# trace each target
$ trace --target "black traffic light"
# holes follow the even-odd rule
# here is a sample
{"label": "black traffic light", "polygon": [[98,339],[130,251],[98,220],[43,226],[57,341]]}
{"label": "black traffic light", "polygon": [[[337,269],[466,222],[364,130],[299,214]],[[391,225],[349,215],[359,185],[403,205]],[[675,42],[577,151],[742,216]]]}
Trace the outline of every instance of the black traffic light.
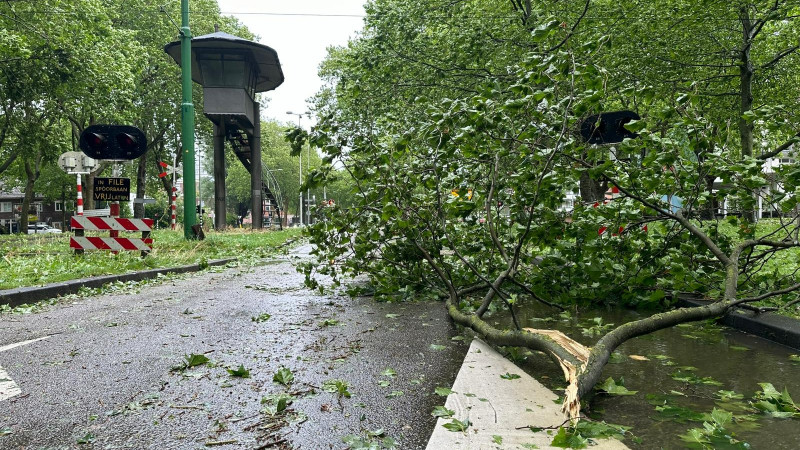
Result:
{"label": "black traffic light", "polygon": [[80,136],[79,146],[83,153],[92,158],[103,160],[133,160],[143,155],[147,149],[146,136],[141,130],[133,126],[123,125],[93,125],[86,128]]}
{"label": "black traffic light", "polygon": [[636,138],[637,134],[625,129],[624,125],[634,120],[640,120],[640,116],[634,112],[625,110],[621,111],[609,112],[591,116],[581,121],[580,128],[581,135],[584,141],[591,144],[608,144],[621,142],[626,138]]}

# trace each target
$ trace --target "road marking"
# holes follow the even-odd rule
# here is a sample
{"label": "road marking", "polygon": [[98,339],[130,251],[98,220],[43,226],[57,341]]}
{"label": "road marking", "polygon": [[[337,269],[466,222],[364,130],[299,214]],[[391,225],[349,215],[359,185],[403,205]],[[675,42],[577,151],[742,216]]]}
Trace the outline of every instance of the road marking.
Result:
{"label": "road marking", "polygon": [[46,336],[39,338],[7,345],[2,347],[0,347],[0,352],[3,352],[15,348],[33,343],[44,340],[48,339],[50,336]]}
{"label": "road marking", "polygon": [[[21,394],[22,392],[18,385],[13,380],[7,372],[0,365],[0,402],[11,398]],[[46,336],[39,338],[20,342],[0,347],[0,353],[15,348],[47,339],[51,336]]]}

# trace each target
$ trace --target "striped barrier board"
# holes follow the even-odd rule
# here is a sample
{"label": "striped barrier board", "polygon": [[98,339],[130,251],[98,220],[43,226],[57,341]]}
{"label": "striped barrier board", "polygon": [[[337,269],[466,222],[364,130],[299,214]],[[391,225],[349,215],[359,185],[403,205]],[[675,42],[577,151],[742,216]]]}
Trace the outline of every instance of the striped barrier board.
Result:
{"label": "striped barrier board", "polygon": [[150,252],[153,240],[150,238],[131,238],[109,237],[95,237],[73,236],[70,240],[70,247],[74,249],[85,250],[100,250],[123,251],[137,251]]}
{"label": "striped barrier board", "polygon": [[71,219],[71,227],[74,229],[80,229],[94,231],[139,231],[146,232],[151,231],[154,223],[154,219],[131,219],[123,218],[101,217],[73,216]]}
{"label": "striped barrier board", "polygon": [[[85,250],[109,250],[113,252],[124,251],[141,251],[143,257],[152,250],[152,241],[150,234],[154,221],[153,219],[135,219],[112,217],[73,216],[71,220],[71,226],[76,235],[70,238],[70,248],[75,249],[76,254],[81,254]],[[83,234],[87,231],[110,231],[110,237],[88,237]],[[142,232],[142,238],[124,238],[117,235],[120,231],[127,232]]]}

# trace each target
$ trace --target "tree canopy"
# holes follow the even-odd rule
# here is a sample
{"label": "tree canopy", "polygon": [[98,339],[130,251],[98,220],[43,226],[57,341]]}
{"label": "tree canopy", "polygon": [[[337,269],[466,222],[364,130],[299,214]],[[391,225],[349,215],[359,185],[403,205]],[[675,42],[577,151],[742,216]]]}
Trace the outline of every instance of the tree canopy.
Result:
{"label": "tree canopy", "polygon": [[[309,285],[316,286],[315,273],[334,276],[367,274],[366,291],[393,301],[430,296],[445,299],[451,317],[498,345],[524,346],[547,352],[564,367],[570,383],[564,408],[577,418],[580,399],[591,391],[612,351],[628,339],[684,322],[718,317],[732,308],[770,298],[784,305],[796,303],[800,278],[777,262],[786,253],[797,256],[800,171],[796,163],[786,163],[774,172],[765,171],[765,160],[795,143],[800,121],[791,111],[797,107],[797,9],[792,2],[671,2],[650,6],[635,2],[460,2],[377,0],[369,3],[363,32],[345,47],[331,49],[321,71],[329,83],[315,98],[321,120],[307,139],[352,176],[357,192],[353,206],[330,209],[327,219],[310,230],[319,260],[304,267]],[[575,351],[571,341],[516,324],[516,307],[536,302],[554,310],[592,305],[632,306],[657,313],[609,330],[589,349]],[[642,117],[624,126],[638,137],[611,145],[589,145],[580,138],[580,124],[591,115],[625,108],[633,109]],[[510,330],[498,329],[482,318],[490,310],[506,310],[516,325]],[[674,308],[674,302],[681,293],[697,294],[711,301],[705,308]],[[772,207],[781,218],[767,226],[752,223],[758,202]],[[292,131],[288,136],[298,149],[306,135]],[[326,182],[323,172],[307,181],[312,185]]]}

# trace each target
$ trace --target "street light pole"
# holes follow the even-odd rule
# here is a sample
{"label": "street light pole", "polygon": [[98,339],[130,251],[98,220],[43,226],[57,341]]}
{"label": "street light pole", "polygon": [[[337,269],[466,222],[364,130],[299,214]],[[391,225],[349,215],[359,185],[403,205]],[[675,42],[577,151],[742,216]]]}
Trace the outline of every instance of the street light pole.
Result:
{"label": "street light pole", "polygon": [[[303,195],[301,187],[299,191],[299,226],[302,227],[303,225]],[[303,181],[302,172],[302,149],[299,153],[299,171],[300,173],[299,178],[300,186],[302,186]],[[296,115],[298,118],[298,128],[302,127],[301,126],[301,119],[303,115],[309,113],[295,113],[291,111],[287,111],[287,115]]]}
{"label": "street light pole", "polygon": [[196,201],[195,194],[195,176],[194,131],[195,127],[194,116],[194,106],[192,100],[191,54],[191,34],[189,26],[189,0],[181,0],[182,24],[180,35],[181,47],[182,91],[182,127],[181,132],[183,156],[184,204],[184,233],[185,239],[195,239],[192,227],[196,222],[194,207]]}

